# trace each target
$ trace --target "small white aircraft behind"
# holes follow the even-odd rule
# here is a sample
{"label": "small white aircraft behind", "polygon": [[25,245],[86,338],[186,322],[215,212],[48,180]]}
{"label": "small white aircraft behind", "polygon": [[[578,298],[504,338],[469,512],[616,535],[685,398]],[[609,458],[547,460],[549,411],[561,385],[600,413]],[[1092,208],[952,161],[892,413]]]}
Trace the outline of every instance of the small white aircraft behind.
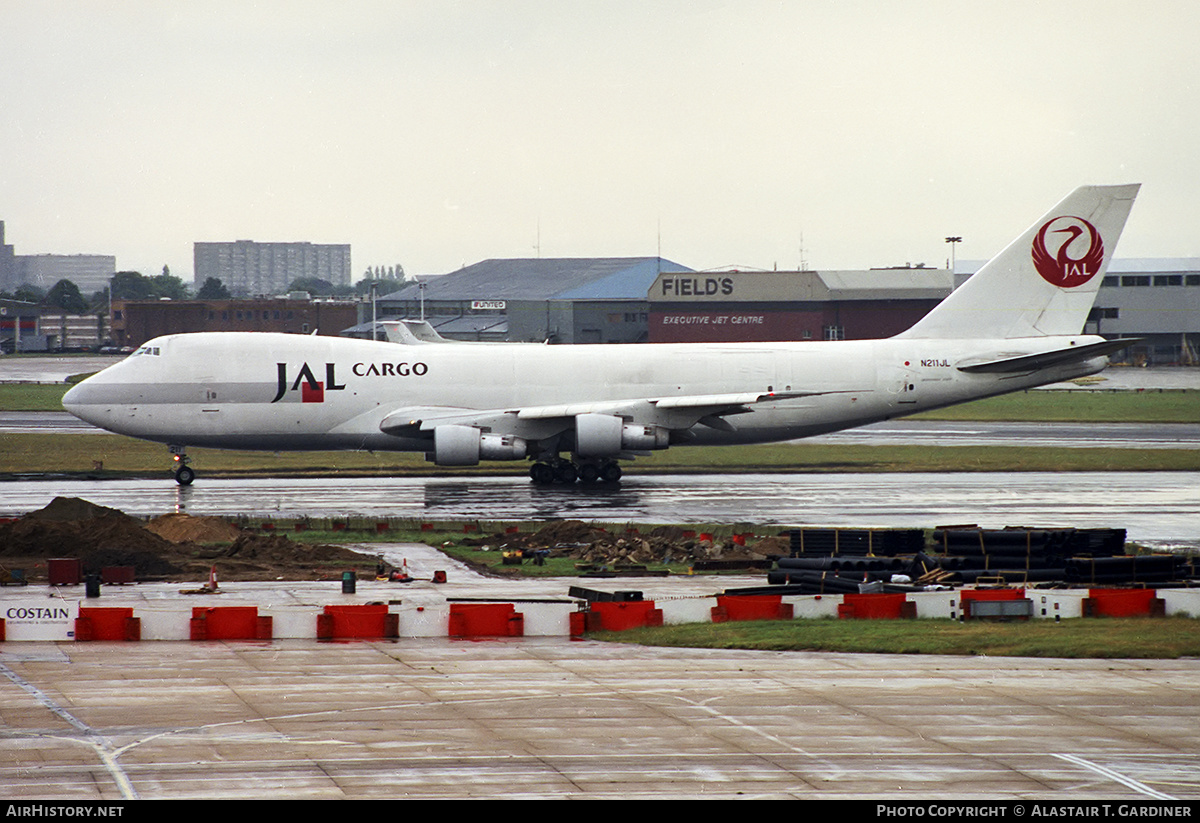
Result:
{"label": "small white aircraft behind", "polygon": [[617,346],[502,344],[448,344],[421,329],[397,329],[392,342],[248,332],[195,333],[160,337],[69,391],[62,402],[73,415],[109,431],[168,444],[176,460],[175,478],[184,486],[194,479],[185,446],[270,450],[386,450],[423,452],[439,466],[470,466],[485,460],[532,460],[531,477],[537,483],[614,482],[622,476],[618,460],[675,445],[719,445],[775,442],[820,434],[1095,373],[1107,366],[1107,354],[1133,343],[1080,334],[1140,186],[1082,186],[1035,223],[909,330],[889,339],[826,342],[651,344]]}

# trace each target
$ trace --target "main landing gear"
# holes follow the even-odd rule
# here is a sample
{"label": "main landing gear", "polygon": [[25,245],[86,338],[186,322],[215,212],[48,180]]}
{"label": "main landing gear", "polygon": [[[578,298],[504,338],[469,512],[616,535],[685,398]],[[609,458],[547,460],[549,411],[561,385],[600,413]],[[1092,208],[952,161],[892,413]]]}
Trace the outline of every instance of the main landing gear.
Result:
{"label": "main landing gear", "polygon": [[621,479],[622,473],[621,467],[616,461],[610,460],[573,462],[569,460],[559,458],[552,460],[535,462],[530,469],[530,475],[533,482],[538,485],[550,485],[556,483],[571,485],[578,481],[586,485],[601,483],[616,483]]}
{"label": "main landing gear", "polygon": [[172,472],[177,483],[182,486],[190,486],[195,479],[196,473],[189,465],[191,461],[186,454],[185,447],[173,445],[169,447],[174,465]]}

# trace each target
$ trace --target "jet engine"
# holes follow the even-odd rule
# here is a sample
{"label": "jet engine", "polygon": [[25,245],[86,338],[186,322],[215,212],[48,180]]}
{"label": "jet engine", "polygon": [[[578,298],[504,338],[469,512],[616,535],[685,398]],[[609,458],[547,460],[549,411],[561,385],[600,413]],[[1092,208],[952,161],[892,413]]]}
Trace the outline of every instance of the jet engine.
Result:
{"label": "jet engine", "polygon": [[510,435],[486,433],[475,427],[449,424],[434,427],[434,450],[431,457],[438,466],[475,466],[482,460],[518,460],[526,457],[526,440]]}
{"label": "jet engine", "polygon": [[576,453],[582,457],[614,457],[624,451],[642,451],[668,448],[670,431],[660,426],[628,424],[620,417],[611,415],[588,413],[575,416]]}

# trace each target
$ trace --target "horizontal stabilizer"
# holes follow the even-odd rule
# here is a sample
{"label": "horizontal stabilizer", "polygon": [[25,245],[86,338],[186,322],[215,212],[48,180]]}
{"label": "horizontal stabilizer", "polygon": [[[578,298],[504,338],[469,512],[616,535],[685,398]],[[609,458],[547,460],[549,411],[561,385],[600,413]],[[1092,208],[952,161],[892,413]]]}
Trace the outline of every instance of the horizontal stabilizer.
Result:
{"label": "horizontal stabilizer", "polygon": [[1074,362],[1078,362],[1109,354],[1123,349],[1141,341],[1136,338],[1130,338],[1056,350],[1042,353],[1000,356],[981,362],[957,366],[959,371],[971,373],[1023,373]]}

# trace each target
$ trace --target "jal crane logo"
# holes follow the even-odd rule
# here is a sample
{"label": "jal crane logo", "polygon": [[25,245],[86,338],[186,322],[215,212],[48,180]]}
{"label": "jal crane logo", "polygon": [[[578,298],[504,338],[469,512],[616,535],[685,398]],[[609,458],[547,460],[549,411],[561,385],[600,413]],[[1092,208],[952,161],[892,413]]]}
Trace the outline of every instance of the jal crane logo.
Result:
{"label": "jal crane logo", "polygon": [[[1036,234],[1032,244],[1031,254],[1034,265],[1041,277],[1051,284],[1063,288],[1077,287],[1090,281],[1099,271],[1104,259],[1104,246],[1102,238],[1096,228],[1086,220],[1073,216],[1059,216],[1045,223]],[[1059,243],[1054,251],[1049,250],[1055,243]]]}

